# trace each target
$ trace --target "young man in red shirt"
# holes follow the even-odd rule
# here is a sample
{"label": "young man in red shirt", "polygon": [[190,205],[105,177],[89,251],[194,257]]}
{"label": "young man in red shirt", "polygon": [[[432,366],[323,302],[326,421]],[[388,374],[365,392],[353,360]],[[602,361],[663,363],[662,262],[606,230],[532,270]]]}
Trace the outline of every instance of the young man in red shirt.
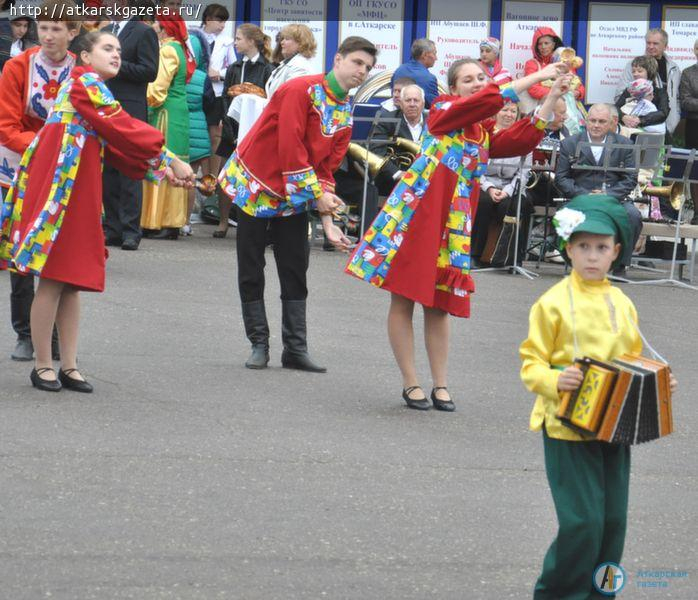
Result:
{"label": "young man in red shirt", "polygon": [[377,48],[365,38],[352,36],[344,40],[335,55],[333,69],[329,73],[296,78],[282,85],[275,93],[261,116],[226,164],[219,178],[221,187],[238,208],[237,248],[238,282],[246,334],[252,345],[252,353],[245,365],[249,368],[263,369],[269,361],[269,333],[264,304],[264,253],[269,226],[274,240],[273,249],[281,286],[282,312],[282,367],[314,372],[327,371],[312,361],[307,351],[306,332],[306,275],[308,264],[308,210],[318,209],[328,241],[345,250],[350,242],[332,222],[332,212],[343,203],[334,193],[334,173],[345,155],[351,136],[351,106],[347,93],[362,83],[375,63]]}

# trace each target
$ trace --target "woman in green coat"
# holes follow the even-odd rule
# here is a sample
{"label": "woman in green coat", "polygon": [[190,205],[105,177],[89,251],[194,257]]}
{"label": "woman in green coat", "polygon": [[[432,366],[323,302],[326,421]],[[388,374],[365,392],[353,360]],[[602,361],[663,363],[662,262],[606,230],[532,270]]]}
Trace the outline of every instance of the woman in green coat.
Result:
{"label": "woman in green coat", "polygon": [[[188,36],[184,21],[177,15],[159,15],[153,26],[157,33],[160,41],[159,69],[156,79],[148,85],[147,100],[149,108],[148,122],[164,134],[166,144],[182,161],[189,162],[189,113],[186,97],[186,85],[193,75],[196,64],[187,43]],[[179,229],[187,222],[187,191],[182,188],[175,188],[166,184],[157,186],[144,182],[141,223],[142,229],[159,232],[149,237],[176,239],[179,234]]]}
{"label": "woman in green coat", "polygon": [[[216,100],[212,85],[207,73],[210,56],[207,43],[200,31],[194,29],[190,31],[190,40],[197,67],[190,81],[186,86],[186,92],[190,123],[190,145],[189,158],[193,171],[197,174],[200,167],[203,176],[211,173],[210,161],[211,151],[211,142],[206,117],[207,111]],[[188,192],[187,222],[182,229],[182,235],[193,235],[190,220],[195,200],[195,191],[192,187]],[[215,174],[213,180],[215,184]]]}

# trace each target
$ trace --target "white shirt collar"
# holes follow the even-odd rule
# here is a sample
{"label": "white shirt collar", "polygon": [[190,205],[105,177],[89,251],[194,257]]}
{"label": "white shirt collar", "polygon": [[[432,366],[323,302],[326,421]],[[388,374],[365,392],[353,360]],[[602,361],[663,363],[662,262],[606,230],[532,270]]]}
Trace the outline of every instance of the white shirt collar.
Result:
{"label": "white shirt collar", "polygon": [[23,46],[22,41],[21,39],[17,39],[12,42],[10,52],[11,57],[13,57],[19,54],[23,51]]}
{"label": "white shirt collar", "polygon": [[[594,145],[590,147],[593,156],[597,164],[604,150],[604,147],[600,145]],[[590,143],[597,144],[596,142],[592,142],[591,137],[587,131],[587,136]],[[607,138],[607,134],[602,141],[597,143],[600,144],[605,144]]]}
{"label": "white shirt collar", "polygon": [[201,27],[201,31],[209,44],[217,39],[217,38],[219,34],[218,34],[211,32],[207,32],[202,28]]}
{"label": "white shirt collar", "polygon": [[260,56],[260,53],[257,53],[253,58],[249,58],[247,55],[243,56],[243,62],[249,62],[256,63],[258,60]]}
{"label": "white shirt collar", "polygon": [[413,141],[418,141],[420,138],[422,133],[424,120],[422,115],[420,119],[416,125],[412,126],[403,113],[403,118],[409,129],[412,136]]}

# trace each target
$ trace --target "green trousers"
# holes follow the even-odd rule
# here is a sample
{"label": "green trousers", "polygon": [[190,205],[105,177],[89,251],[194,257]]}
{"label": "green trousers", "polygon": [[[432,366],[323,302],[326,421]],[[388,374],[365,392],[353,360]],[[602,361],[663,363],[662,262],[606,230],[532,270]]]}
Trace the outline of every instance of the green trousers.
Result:
{"label": "green trousers", "polygon": [[543,431],[546,472],[554,502],[559,525],[557,536],[546,553],[542,571],[534,590],[534,600],[587,600],[591,598],[609,598],[596,592],[593,585],[593,574],[597,566],[607,561],[620,564],[626,530],[630,467],[630,447],[599,442],[576,442],[551,438]]}

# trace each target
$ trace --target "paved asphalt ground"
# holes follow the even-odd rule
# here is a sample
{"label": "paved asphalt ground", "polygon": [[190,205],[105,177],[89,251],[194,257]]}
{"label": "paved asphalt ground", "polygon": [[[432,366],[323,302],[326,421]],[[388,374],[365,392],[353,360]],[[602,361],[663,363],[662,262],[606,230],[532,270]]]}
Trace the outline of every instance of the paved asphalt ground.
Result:
{"label": "paved asphalt ground", "polygon": [[[0,273],[3,353],[0,357],[0,599],[358,599],[481,599],[528,598],[555,530],[555,515],[544,475],[541,434],[526,431],[533,399],[519,381],[518,344],[526,335],[528,310],[535,298],[559,279],[562,269],[548,265],[536,281],[499,273],[479,274],[472,320],[452,320],[450,387],[458,408],[454,414],[408,411],[400,399],[400,381],[389,350],[384,322],[389,296],[341,273],[345,257],[312,249],[310,277],[310,346],[315,358],[329,367],[328,375],[303,374],[280,369],[280,308],[275,270],[269,254],[267,305],[273,334],[271,368],[260,373],[243,368],[248,349],[240,318],[233,239],[213,240],[210,226],[197,225],[195,237],[176,241],[144,241],[137,254],[112,249],[105,294],[84,294],[79,364],[97,389],[91,397],[64,391],[56,395],[32,390],[29,380],[30,365],[9,360],[14,341],[9,320],[9,276]],[[698,292],[664,287],[624,285],[640,311],[644,333],[671,362],[681,387],[674,401],[676,434],[634,450],[628,536],[623,562],[629,580],[620,598],[698,599],[698,419],[696,415]],[[688,577],[665,579],[640,578],[639,570],[687,571]],[[419,365],[425,387],[430,385],[425,353],[419,350]],[[669,587],[640,588],[642,581]]]}

